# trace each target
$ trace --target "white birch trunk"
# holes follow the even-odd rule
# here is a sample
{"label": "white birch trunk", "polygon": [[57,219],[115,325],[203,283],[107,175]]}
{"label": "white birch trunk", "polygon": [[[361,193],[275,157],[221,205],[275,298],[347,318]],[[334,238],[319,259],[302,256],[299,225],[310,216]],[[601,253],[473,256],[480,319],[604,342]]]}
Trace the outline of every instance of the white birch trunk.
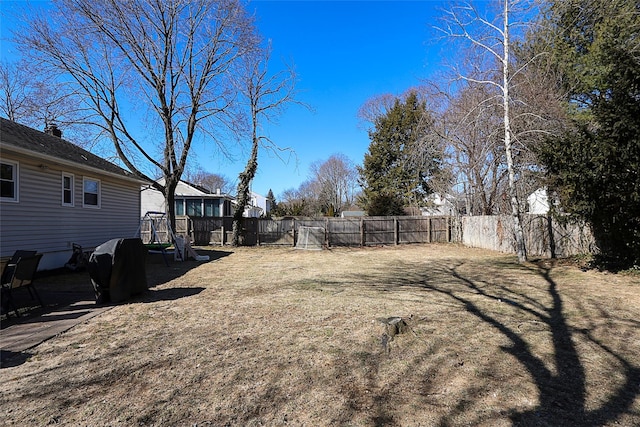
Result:
{"label": "white birch trunk", "polygon": [[502,60],[503,70],[503,84],[502,88],[503,94],[504,122],[504,141],[508,175],[508,180],[514,232],[516,244],[516,251],[519,262],[526,262],[527,259],[524,235],[520,221],[519,212],[519,206],[515,182],[515,177],[512,153],[512,147],[510,121],[509,84],[509,50],[510,46],[509,39],[509,0],[504,0],[504,15],[503,19],[504,25],[504,52]]}

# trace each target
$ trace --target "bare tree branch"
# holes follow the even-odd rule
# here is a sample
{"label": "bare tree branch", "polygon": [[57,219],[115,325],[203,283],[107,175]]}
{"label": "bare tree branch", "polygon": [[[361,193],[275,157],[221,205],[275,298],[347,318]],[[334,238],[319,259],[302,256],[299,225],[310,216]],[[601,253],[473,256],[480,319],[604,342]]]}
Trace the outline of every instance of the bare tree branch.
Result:
{"label": "bare tree branch", "polygon": [[[38,63],[71,80],[83,95],[84,103],[91,108],[97,119],[94,123],[109,136],[121,161],[137,176],[146,179],[159,169],[165,179],[163,186],[154,184],[164,192],[171,221],[175,223],[174,190],[184,170],[193,141],[198,135],[213,134],[213,128],[225,129],[228,111],[235,100],[235,93],[228,83],[233,64],[249,52],[253,51],[258,41],[252,23],[239,0],[133,0],[125,2],[114,0],[56,0],[56,10],[48,10],[46,17],[33,16],[26,29],[20,29],[18,37],[24,53]],[[140,127],[141,114],[145,109],[158,126],[147,126],[152,132],[144,132]],[[149,140],[155,140],[153,147],[162,147],[162,159],[158,160],[149,146]]]}

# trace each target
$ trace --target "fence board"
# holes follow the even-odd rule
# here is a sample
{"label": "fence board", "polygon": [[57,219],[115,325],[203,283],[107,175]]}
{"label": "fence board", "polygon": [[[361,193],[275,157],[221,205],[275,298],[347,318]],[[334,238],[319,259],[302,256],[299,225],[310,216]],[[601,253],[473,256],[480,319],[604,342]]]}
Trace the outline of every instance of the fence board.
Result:
{"label": "fence board", "polygon": [[290,220],[283,220],[261,219],[258,223],[258,229],[260,244],[263,245],[279,245],[294,246],[294,223]]}
{"label": "fence board", "polygon": [[[586,225],[577,223],[560,224],[550,217],[542,215],[522,215],[521,219],[528,256],[562,257],[593,252],[595,248],[594,240],[589,229]],[[470,216],[461,218],[462,243],[468,246],[489,249],[509,253],[516,253],[512,221],[511,216]]]}
{"label": "fence board", "polygon": [[375,245],[394,244],[396,243],[395,222],[393,218],[385,217],[368,217],[363,220],[364,228],[364,245]]}
{"label": "fence board", "polygon": [[358,218],[334,218],[327,221],[328,227],[329,246],[357,246],[361,245],[361,220]]}
{"label": "fence board", "polygon": [[422,217],[418,218],[398,218],[398,243],[430,243],[430,235],[429,228],[430,218],[426,217]]}
{"label": "fence board", "polygon": [[[330,246],[386,245],[440,242],[459,242],[472,247],[479,247],[509,253],[516,253],[511,216],[437,217],[418,216],[398,217],[326,218],[244,219],[243,226],[245,233],[244,245],[278,245],[295,246],[299,226],[325,228],[325,242]],[[522,221],[528,252],[530,256],[566,256],[591,252],[595,246],[588,227],[578,224],[558,224],[545,216],[535,215],[522,215]],[[196,244],[222,244],[230,242],[232,229],[232,218],[185,218],[185,222],[177,226],[178,234],[189,234]]]}

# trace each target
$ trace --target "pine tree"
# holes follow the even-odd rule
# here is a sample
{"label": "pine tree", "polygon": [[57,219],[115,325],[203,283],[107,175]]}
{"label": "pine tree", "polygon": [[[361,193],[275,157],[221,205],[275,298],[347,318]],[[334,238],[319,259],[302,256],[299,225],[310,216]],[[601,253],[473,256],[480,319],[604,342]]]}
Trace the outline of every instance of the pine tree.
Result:
{"label": "pine tree", "polygon": [[574,126],[562,136],[548,140],[540,150],[540,158],[546,167],[551,187],[558,193],[563,209],[585,220],[590,224],[602,254],[619,268],[640,264],[640,51],[637,35],[640,31],[640,14],[635,0],[592,0],[588,2],[574,0],[556,4],[551,9],[553,63],[560,72],[568,94],[567,105],[571,110]]}
{"label": "pine tree", "polygon": [[269,189],[266,198],[269,207],[267,215],[268,219],[269,218],[273,215],[277,214],[278,207],[275,196],[274,195],[272,189]]}
{"label": "pine tree", "polygon": [[394,200],[394,204],[409,206],[419,204],[431,191],[428,180],[440,166],[440,157],[430,159],[427,163],[415,161],[420,144],[428,136],[431,129],[431,120],[424,102],[419,100],[416,93],[410,93],[404,102],[398,99],[385,115],[378,117],[375,121],[375,127],[369,134],[371,142],[368,151],[364,157],[363,166],[358,168],[363,194],[360,201],[367,210],[374,206],[378,206],[381,200]]}

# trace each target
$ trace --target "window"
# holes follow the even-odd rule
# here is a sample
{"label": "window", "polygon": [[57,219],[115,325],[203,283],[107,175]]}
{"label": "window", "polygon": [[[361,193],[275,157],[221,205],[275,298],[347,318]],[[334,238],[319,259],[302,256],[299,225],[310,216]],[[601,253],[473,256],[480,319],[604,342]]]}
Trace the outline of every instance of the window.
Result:
{"label": "window", "polygon": [[74,206],[74,175],[65,173],[62,173],[62,206]]}
{"label": "window", "polygon": [[184,199],[176,199],[175,202],[175,215],[180,216],[184,215],[185,210],[184,205]]}
{"label": "window", "polygon": [[186,209],[187,213],[185,213],[189,216],[193,216],[200,217],[202,216],[202,199],[197,199],[193,200],[186,200]]}
{"label": "window", "polygon": [[208,217],[215,217],[219,216],[219,209],[218,200],[214,200],[206,199],[204,201],[205,212],[205,216]]}
{"label": "window", "polygon": [[4,201],[18,201],[18,164],[13,162],[3,161],[0,164],[0,198]]}
{"label": "window", "polygon": [[83,206],[90,207],[100,207],[100,182],[101,181],[85,177],[83,181]]}

